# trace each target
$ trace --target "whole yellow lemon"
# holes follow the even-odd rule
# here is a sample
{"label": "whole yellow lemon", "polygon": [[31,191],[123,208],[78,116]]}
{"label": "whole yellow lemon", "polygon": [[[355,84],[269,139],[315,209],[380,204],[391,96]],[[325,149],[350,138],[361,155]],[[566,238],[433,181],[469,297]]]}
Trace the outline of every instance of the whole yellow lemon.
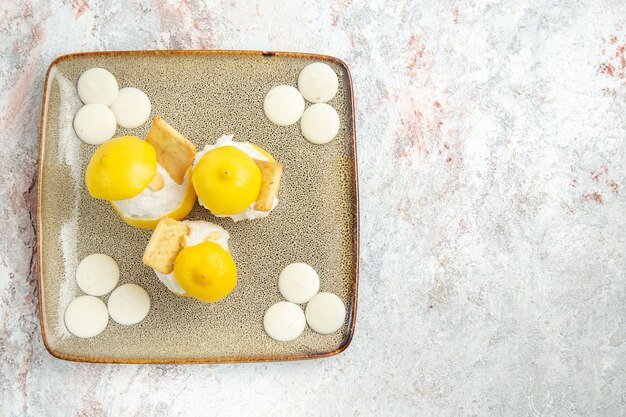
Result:
{"label": "whole yellow lemon", "polygon": [[141,192],[153,179],[157,171],[156,152],[152,145],[139,138],[131,136],[124,136],[107,141],[97,149],[92,156],[86,170],[85,179],[88,191],[92,197],[107,200],[121,200],[133,197]]}
{"label": "whole yellow lemon", "polygon": [[230,215],[240,213],[249,207],[257,198],[260,190],[262,176],[260,170],[251,157],[234,147],[224,146],[207,152],[200,160],[194,169],[192,175],[192,181],[200,202],[214,214],[223,215]]}
{"label": "whole yellow lemon", "polygon": [[235,263],[231,255],[218,244],[208,241],[182,249],[175,259],[174,266],[174,276],[179,285],[184,289],[187,295],[206,302],[215,302],[224,298],[235,288],[237,279],[237,271]]}

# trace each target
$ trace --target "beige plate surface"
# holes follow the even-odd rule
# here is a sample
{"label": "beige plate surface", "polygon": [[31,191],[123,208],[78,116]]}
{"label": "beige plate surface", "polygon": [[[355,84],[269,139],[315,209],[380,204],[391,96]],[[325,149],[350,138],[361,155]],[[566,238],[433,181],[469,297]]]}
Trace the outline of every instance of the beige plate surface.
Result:
{"label": "beige plate surface", "polygon": [[[358,206],[353,97],[349,71],[343,62],[332,57],[305,54],[228,51],[147,51],[74,54],[58,58],[49,68],[44,91],[38,190],[38,229],[41,321],[44,341],[51,354],[63,359],[94,362],[153,363],[231,362],[306,359],[337,354],[349,345],[354,329],[357,299],[358,249]],[[152,103],[152,115],[158,114],[201,148],[224,134],[234,134],[237,141],[252,141],[268,150],[285,168],[277,207],[267,219],[234,223],[229,219],[217,219],[196,204],[188,219],[213,221],[231,233],[230,248],[239,270],[238,283],[232,294],[219,303],[207,304],[171,294],[140,261],[151,231],[126,226],[107,202],[92,199],[85,189],[83,177],[88,160],[96,147],[82,143],[73,132],[72,117],[81,105],[75,86],[82,71],[95,66],[106,68],[116,76],[120,87],[137,87],[146,92]],[[107,253],[120,264],[120,285],[133,282],[146,288],[153,303],[148,317],[138,325],[123,326],[110,321],[104,332],[91,340],[70,336],[63,323],[63,313],[69,302],[81,294],[74,277],[78,261],[92,253]],[[289,343],[275,342],[264,333],[262,322],[264,311],[282,298],[277,288],[277,277],[284,266],[295,261],[308,262],[320,273],[322,291],[334,292],[343,299],[348,311],[345,325],[333,335],[318,335],[307,327],[302,336]],[[262,108],[264,95],[271,87],[281,84],[297,85],[298,72],[307,64],[318,61],[327,62],[339,76],[339,93],[330,103],[339,111],[341,126],[337,139],[324,146],[310,144],[301,135],[298,123],[289,127],[276,127],[265,118]],[[144,138],[151,122],[132,130],[118,128],[116,136],[133,135]]]}

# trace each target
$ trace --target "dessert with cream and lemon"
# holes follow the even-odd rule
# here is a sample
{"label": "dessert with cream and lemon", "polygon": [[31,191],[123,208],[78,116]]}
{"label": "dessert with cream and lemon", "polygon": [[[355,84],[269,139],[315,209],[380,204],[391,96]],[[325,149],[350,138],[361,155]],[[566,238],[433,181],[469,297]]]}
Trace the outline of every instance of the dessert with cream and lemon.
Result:
{"label": "dessert with cream and lemon", "polygon": [[92,197],[109,201],[123,220],[131,226],[154,229],[160,220],[165,217],[181,220],[190,212],[196,200],[196,196],[191,180],[191,167],[195,154],[195,146],[157,115],[145,140],[131,136],[126,136],[113,139],[100,146],[93,155],[87,168],[85,178],[88,190]]}
{"label": "dessert with cream and lemon", "polygon": [[[200,204],[216,217],[230,217],[233,221],[263,219],[279,204],[278,195],[283,168],[267,151],[250,142],[237,142],[232,135],[224,135],[196,154],[195,146],[161,118],[156,115],[145,140],[131,135],[112,139],[118,126],[129,129],[140,127],[149,119],[153,107],[147,95],[137,88],[128,87],[120,89],[113,74],[102,68],[92,68],[82,74],[77,84],[78,95],[85,105],[74,115],[73,124],[77,136],[86,143],[100,146],[92,156],[85,174],[86,185],[92,197],[109,201],[121,218],[131,226],[154,230],[143,254],[142,262],[152,269],[159,280],[172,293],[208,303],[218,302],[231,294],[237,284],[237,267],[229,251],[229,233],[218,225],[202,220],[183,220],[190,212],[197,198]],[[106,329],[110,318],[121,326],[140,323],[151,310],[150,295],[141,287],[132,283],[117,287],[121,270],[114,259],[104,254],[92,254],[81,261],[76,271],[76,283],[86,295],[69,302],[64,315],[65,328],[78,337],[94,337]],[[331,292],[320,292],[320,275],[308,264],[297,262],[286,266],[279,275],[277,288],[284,299],[268,308],[263,317],[263,326],[268,336],[279,342],[289,342],[300,336],[307,325],[315,332],[325,335],[335,333],[345,324],[346,308],[341,298]],[[300,132],[307,141],[320,145],[332,141],[340,130],[340,117],[331,103],[338,91],[338,78],[333,68],[323,62],[308,64],[299,74],[297,86],[279,85],[267,91],[262,107],[269,121],[283,128],[300,122]],[[107,304],[98,298],[109,294]]]}
{"label": "dessert with cream and lemon", "polygon": [[143,258],[143,263],[153,269],[158,278],[169,290],[178,295],[191,297],[204,302],[216,302],[227,296],[235,287],[237,279],[237,269],[233,259],[228,250],[228,240],[230,236],[226,230],[212,223],[203,221],[185,221],[181,222],[168,218],[163,218],[158,224],[146,248]]}
{"label": "dessert with cream and lemon", "polygon": [[275,161],[273,157],[263,149],[249,142],[235,142],[232,135],[223,135],[212,145],[206,145],[204,149],[196,155],[192,176],[192,182],[198,196],[199,203],[217,217],[230,217],[233,221],[252,220],[266,217],[278,204],[277,197],[283,166]]}

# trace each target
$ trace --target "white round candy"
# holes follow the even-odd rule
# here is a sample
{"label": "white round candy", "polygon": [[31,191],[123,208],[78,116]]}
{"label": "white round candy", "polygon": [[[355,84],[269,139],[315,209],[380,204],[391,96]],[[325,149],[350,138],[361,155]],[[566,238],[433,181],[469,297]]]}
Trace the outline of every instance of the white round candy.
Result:
{"label": "white round candy", "polygon": [[147,95],[142,91],[136,88],[128,87],[120,90],[116,100],[111,104],[111,109],[115,115],[118,125],[125,128],[136,128],[144,124],[149,118],[151,110],[151,104]]}
{"label": "white round candy", "polygon": [[96,67],[86,70],[80,77],[77,84],[77,88],[79,96],[83,103],[88,104],[93,103],[97,103],[109,106],[114,102],[118,94],[118,84],[115,78],[110,72],[105,69]]}
{"label": "white round candy", "polygon": [[106,306],[103,301],[98,298],[91,296],[81,296],[72,301],[67,307],[65,311],[64,318],[65,325],[69,332],[78,337],[85,338],[93,337],[101,333],[106,327],[108,323],[108,315]]}
{"label": "white round candy", "polygon": [[123,325],[131,325],[141,322],[148,314],[150,307],[150,298],[146,291],[140,286],[133,284],[126,284],[115,289],[108,299],[108,308],[111,318],[116,322]]}
{"label": "white round candy", "polygon": [[306,139],[315,144],[324,144],[330,142],[337,134],[339,130],[339,117],[335,109],[331,106],[325,103],[319,103],[309,106],[304,112],[300,124],[302,134]]}
{"label": "white round candy", "polygon": [[266,95],[264,101],[264,112],[270,121],[280,126],[288,126],[297,122],[303,114],[305,103],[303,98],[299,91],[294,87],[287,85],[280,85],[272,88]]}
{"label": "white round candy", "polygon": [[298,80],[298,87],[303,97],[310,102],[314,103],[327,102],[331,100],[336,95],[338,88],[338,80],[337,76],[331,67],[324,63],[318,62],[307,65],[300,73]]}
{"label": "white round candy", "polygon": [[339,297],[334,294],[326,292],[321,292],[311,298],[306,307],[306,321],[311,328],[318,333],[325,334],[329,334],[338,330],[344,322],[346,313],[345,306]]}
{"label": "white round candy", "polygon": [[73,126],[79,138],[86,143],[93,145],[100,145],[113,137],[117,128],[115,115],[108,107],[102,104],[94,103],[83,105],[78,111],[74,117]]}
{"label": "white round candy", "polygon": [[76,278],[79,288],[88,295],[97,296],[102,296],[112,291],[118,283],[119,277],[119,267],[115,260],[109,256],[104,254],[93,254],[84,258],[79,264],[76,271]]}
{"label": "white round candy", "polygon": [[298,305],[285,301],[281,301],[271,306],[265,313],[263,322],[266,333],[275,340],[283,342],[291,341],[299,336],[303,332],[306,323],[304,314]]}
{"label": "white round candy", "polygon": [[310,265],[303,263],[292,263],[283,269],[278,280],[278,289],[285,299],[293,303],[300,304],[305,303],[311,299],[319,290],[319,277],[316,271]]}

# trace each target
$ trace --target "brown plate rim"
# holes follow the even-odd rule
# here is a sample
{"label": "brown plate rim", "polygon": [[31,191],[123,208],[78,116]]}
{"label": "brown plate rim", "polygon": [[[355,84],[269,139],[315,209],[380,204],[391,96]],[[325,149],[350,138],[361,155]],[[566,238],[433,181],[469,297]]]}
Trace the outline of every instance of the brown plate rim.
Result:
{"label": "brown plate rim", "polygon": [[[359,254],[359,200],[355,113],[355,100],[351,74],[347,65],[343,60],[332,56],[319,54],[298,52],[241,50],[140,50],[138,51],[101,51],[72,53],[59,56],[51,62],[46,73],[43,92],[39,138],[39,148],[37,182],[37,248],[38,281],[39,293],[39,320],[44,346],[51,355],[59,359],[77,362],[127,364],[206,364],[229,363],[266,362],[304,360],[324,358],[336,355],[344,351],[350,345],[353,338],[355,328],[358,298]],[[354,208],[354,255],[355,271],[353,279],[353,299],[352,308],[348,313],[349,325],[347,329],[346,337],[340,346],[333,351],[307,354],[268,356],[249,356],[184,359],[168,359],[164,360],[140,358],[131,358],[85,357],[63,353],[55,350],[51,347],[47,338],[44,316],[44,305],[42,260],[42,223],[41,208],[44,148],[44,136],[46,119],[48,82],[51,70],[56,64],[65,60],[85,56],[113,56],[116,55],[124,56],[141,55],[244,55],[268,57],[276,56],[313,59],[332,62],[341,66],[346,72],[350,96],[350,114],[352,153],[354,176],[353,190],[355,195]]]}

